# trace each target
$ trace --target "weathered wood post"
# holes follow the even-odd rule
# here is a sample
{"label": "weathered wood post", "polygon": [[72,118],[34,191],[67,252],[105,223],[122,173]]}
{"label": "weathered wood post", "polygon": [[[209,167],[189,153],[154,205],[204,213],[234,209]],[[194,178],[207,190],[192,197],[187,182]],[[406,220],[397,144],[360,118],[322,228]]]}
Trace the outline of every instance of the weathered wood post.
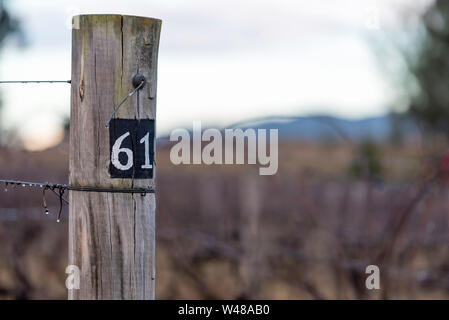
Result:
{"label": "weathered wood post", "polygon": [[[69,264],[77,266],[80,270],[80,289],[69,289],[69,299],[154,299],[155,265],[155,193],[133,193],[135,189],[154,189],[155,163],[154,125],[156,114],[157,61],[161,21],[151,18],[115,15],[82,15],[76,17],[72,34],[72,67],[70,137],[70,184],[83,190],[70,190],[69,247]],[[116,105],[134,89],[132,79],[137,74],[144,75],[146,83],[119,108],[110,126],[106,125]]]}
{"label": "weathered wood post", "polygon": [[244,176],[239,178],[240,209],[240,219],[239,223],[240,227],[240,236],[242,251],[240,262],[241,291],[240,296],[245,299],[252,299],[256,298],[260,287],[261,265],[260,259],[261,251],[260,226],[261,203],[262,199],[261,188],[261,183],[258,176]]}

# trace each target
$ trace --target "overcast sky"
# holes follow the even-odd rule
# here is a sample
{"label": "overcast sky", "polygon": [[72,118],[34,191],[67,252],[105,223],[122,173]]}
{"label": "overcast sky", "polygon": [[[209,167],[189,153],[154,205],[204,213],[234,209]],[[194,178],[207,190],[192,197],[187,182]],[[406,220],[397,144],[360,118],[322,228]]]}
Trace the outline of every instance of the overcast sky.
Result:
{"label": "overcast sky", "polygon": [[[257,116],[283,115],[328,114],[352,118],[380,115],[388,111],[395,93],[379,63],[379,59],[373,53],[373,45],[369,40],[393,31],[398,25],[408,2],[404,0],[359,1],[355,0],[259,0],[255,1],[235,0],[218,1],[202,0],[191,1],[171,0],[94,0],[65,1],[59,0],[15,0],[9,2],[12,12],[21,19],[28,45],[24,49],[10,44],[3,50],[0,62],[0,79],[70,79],[71,15],[87,13],[115,13],[155,17],[163,20],[159,57],[157,126],[159,133],[166,133],[177,126],[190,128],[193,120],[200,120],[209,125],[221,126]],[[1,87],[5,106],[5,124],[19,128],[29,148],[40,148],[57,141],[60,130],[60,119],[69,114],[69,85],[10,85]],[[430,1],[422,0],[413,2],[413,11]]]}

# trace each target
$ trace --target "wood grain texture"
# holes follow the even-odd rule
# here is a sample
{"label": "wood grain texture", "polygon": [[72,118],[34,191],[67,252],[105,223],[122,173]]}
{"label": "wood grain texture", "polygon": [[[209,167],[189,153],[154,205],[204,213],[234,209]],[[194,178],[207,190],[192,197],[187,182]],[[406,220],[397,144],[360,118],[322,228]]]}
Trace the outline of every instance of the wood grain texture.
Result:
{"label": "wood grain texture", "polygon": [[[136,119],[156,119],[157,62],[161,20],[132,16],[110,15],[83,15],[79,17],[79,29],[72,30],[72,66],[70,144],[70,184],[78,186],[111,187],[116,188],[155,187],[156,168],[154,163],[154,179],[135,180],[131,179],[111,179],[108,171],[110,158],[109,130],[104,127],[115,105],[132,90],[132,78],[137,72],[145,75],[148,83],[119,109],[115,118]],[[69,264],[77,265],[81,270],[79,290],[69,290],[69,299],[154,299],[155,265],[155,195],[70,191],[69,244]]]}

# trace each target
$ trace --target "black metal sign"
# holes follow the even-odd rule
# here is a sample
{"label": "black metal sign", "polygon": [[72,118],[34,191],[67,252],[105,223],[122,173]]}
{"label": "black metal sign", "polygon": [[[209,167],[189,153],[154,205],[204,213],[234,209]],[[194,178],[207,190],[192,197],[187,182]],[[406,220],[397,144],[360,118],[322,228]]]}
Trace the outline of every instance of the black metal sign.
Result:
{"label": "black metal sign", "polygon": [[111,178],[122,178],[149,179],[153,178],[154,148],[154,120],[146,119],[112,119],[109,124],[110,146],[110,161],[109,170]]}

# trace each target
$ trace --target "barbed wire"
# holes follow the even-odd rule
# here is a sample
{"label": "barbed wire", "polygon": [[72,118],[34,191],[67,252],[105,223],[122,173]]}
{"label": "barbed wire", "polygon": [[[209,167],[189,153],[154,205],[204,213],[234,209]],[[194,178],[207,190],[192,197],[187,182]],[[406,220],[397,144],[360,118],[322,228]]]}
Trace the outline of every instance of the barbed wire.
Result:
{"label": "barbed wire", "polygon": [[[63,197],[65,189],[58,186],[61,186],[56,184],[51,184],[47,182],[45,183],[30,182],[13,180],[8,180],[0,179],[0,183],[5,183],[5,192],[7,192],[9,185],[15,186],[30,187],[35,187],[42,188],[42,204],[44,208],[44,212],[47,216],[50,213],[48,209],[45,194],[46,190],[49,190],[55,194],[59,196],[60,203],[60,207],[58,213],[57,222],[60,222],[60,218],[62,213],[63,202],[69,204],[69,201]],[[59,193],[54,190],[58,189]]]}
{"label": "barbed wire", "polygon": [[19,84],[38,83],[71,83],[71,80],[7,80],[5,81],[0,81],[0,84],[15,84],[19,83]]}
{"label": "barbed wire", "polygon": [[46,195],[46,191],[49,190],[50,191],[59,197],[60,204],[58,213],[57,222],[60,222],[63,207],[63,203],[69,204],[69,201],[65,198],[63,196],[66,190],[72,191],[91,192],[125,193],[132,193],[130,194],[140,193],[143,197],[148,193],[155,193],[155,190],[152,188],[132,188],[128,189],[124,188],[116,189],[118,188],[110,188],[83,186],[73,186],[65,184],[54,184],[46,182],[32,182],[13,180],[0,179],[0,183],[5,183],[5,192],[8,192],[8,185],[17,186],[27,187],[42,188],[42,205],[44,209],[44,213],[48,215],[50,213],[47,206]]}
{"label": "barbed wire", "polygon": [[[5,183],[5,191],[8,191],[8,185],[27,187],[37,187],[42,189],[42,204],[44,208],[44,213],[49,215],[45,194],[48,189],[59,197],[60,204],[57,221],[60,222],[61,212],[62,214],[63,203],[69,204],[69,201],[63,197],[65,191],[67,190],[87,192],[98,192],[121,193],[139,193],[144,196],[148,193],[155,193],[154,188],[136,188],[128,189],[104,188],[84,186],[72,186],[64,184],[52,184],[47,182],[43,183],[39,182],[28,182],[24,181],[0,179],[0,183]],[[124,103],[145,85],[146,80],[143,75],[137,74],[133,79],[133,84],[135,88],[115,107],[109,119],[106,124],[106,128],[109,127],[109,123],[114,117],[120,106]],[[71,80],[1,80],[0,84],[18,84],[41,83],[67,83],[71,84]]]}

